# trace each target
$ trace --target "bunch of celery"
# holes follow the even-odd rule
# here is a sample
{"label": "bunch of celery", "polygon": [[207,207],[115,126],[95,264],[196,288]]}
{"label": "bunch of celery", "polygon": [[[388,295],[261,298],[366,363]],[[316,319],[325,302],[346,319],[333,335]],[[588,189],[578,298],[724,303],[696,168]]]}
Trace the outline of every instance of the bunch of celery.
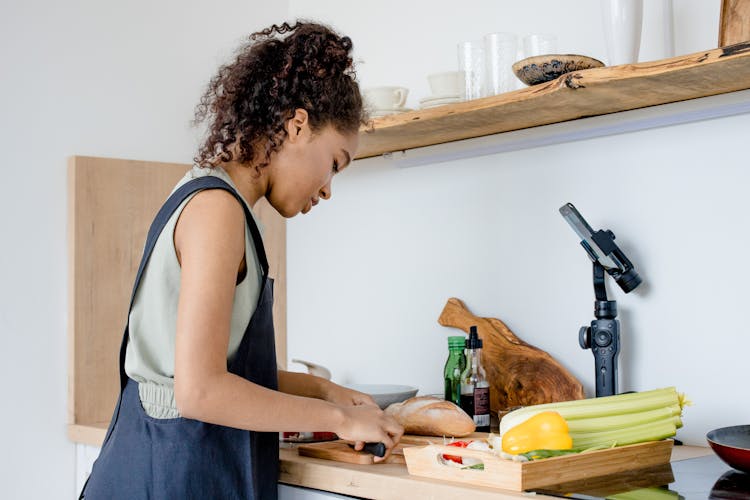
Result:
{"label": "bunch of celery", "polygon": [[688,404],[683,395],[678,393],[674,387],[655,390],[565,402],[536,405],[517,409],[505,415],[500,422],[500,435],[542,411],[556,411],[566,420],[573,443],[573,449],[578,450],[618,446],[662,439],[674,436],[682,424],[681,416],[683,406]]}

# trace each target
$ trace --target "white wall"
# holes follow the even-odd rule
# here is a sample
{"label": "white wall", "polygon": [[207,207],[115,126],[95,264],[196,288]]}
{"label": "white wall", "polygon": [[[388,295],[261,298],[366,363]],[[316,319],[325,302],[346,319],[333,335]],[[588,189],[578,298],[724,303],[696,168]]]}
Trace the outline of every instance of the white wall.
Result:
{"label": "white wall", "polygon": [[288,3],[239,0],[199,1],[151,1],[35,0],[3,3],[0,7],[0,147],[3,159],[3,174],[0,183],[0,241],[3,251],[0,278],[0,380],[3,401],[0,416],[0,494],[2,498],[73,499],[75,448],[66,438],[67,402],[67,373],[66,156],[80,154],[191,163],[198,135],[187,125],[204,85],[246,34],[287,18]]}
{"label": "white wall", "polygon": [[[745,232],[748,207],[745,145],[750,115],[733,117],[400,170],[383,158],[360,161],[336,181],[332,202],[322,204],[309,215],[289,223],[288,355],[328,365],[339,382],[413,384],[424,393],[440,392],[447,336],[455,332],[436,323],[447,298],[461,297],[476,314],[502,318],[521,338],[550,352],[584,382],[590,395],[593,391],[593,355],[578,348],[578,328],[594,318],[590,264],[574,234],[556,210],[571,200],[595,228],[611,228],[644,279],[644,285],[628,296],[612,285],[609,292],[619,303],[622,326],[621,390],[642,390],[675,384],[696,403],[685,411],[685,426],[678,435],[688,443],[705,444],[704,434],[713,427],[750,422],[750,401],[747,397],[745,364],[750,338],[742,320],[750,272],[741,259],[750,240]],[[358,2],[290,0],[292,15],[323,18],[353,38],[358,58],[364,61],[358,72],[363,87],[388,84],[409,86],[412,106],[428,94],[426,74],[455,67],[455,42],[493,31],[551,31],[559,34],[561,51],[605,57],[597,0],[514,2],[474,1],[421,3],[387,1],[368,4],[366,11]],[[676,53],[683,54],[716,46],[719,1],[675,0]]]}

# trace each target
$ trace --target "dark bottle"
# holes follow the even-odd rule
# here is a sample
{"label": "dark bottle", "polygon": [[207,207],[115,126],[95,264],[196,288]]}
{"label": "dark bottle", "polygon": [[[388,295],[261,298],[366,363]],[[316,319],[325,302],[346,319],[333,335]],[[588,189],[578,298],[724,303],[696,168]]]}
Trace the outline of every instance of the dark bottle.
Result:
{"label": "dark bottle", "polygon": [[466,366],[462,374],[460,390],[461,396],[461,407],[475,422],[477,432],[490,432],[490,403],[489,384],[486,377],[486,373],[481,362],[482,341],[478,336],[476,326],[471,326],[469,338],[465,339],[466,355]]}
{"label": "dark bottle", "polygon": [[465,336],[448,336],[449,354],[444,367],[444,396],[445,400],[450,401],[460,406],[460,386],[461,376],[466,366],[466,358],[464,354],[465,340]]}

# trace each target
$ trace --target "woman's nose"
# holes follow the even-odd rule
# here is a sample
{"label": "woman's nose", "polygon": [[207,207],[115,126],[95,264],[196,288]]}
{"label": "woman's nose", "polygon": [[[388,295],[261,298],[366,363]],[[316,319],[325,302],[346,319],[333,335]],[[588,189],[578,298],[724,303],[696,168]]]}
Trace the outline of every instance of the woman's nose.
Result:
{"label": "woman's nose", "polygon": [[329,182],[319,190],[320,197],[326,200],[330,199],[331,195],[331,183]]}

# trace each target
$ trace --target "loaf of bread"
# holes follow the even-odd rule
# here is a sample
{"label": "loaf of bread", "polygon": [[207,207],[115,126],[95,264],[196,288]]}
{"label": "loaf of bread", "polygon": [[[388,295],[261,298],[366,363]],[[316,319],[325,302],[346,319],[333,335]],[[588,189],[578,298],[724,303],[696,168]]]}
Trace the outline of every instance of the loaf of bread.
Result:
{"label": "loaf of bread", "polygon": [[395,418],[405,429],[405,434],[412,434],[434,436],[461,437],[473,433],[476,428],[474,421],[459,407],[453,403],[433,396],[420,396],[411,398],[401,403],[395,403],[387,407],[385,412]]}

